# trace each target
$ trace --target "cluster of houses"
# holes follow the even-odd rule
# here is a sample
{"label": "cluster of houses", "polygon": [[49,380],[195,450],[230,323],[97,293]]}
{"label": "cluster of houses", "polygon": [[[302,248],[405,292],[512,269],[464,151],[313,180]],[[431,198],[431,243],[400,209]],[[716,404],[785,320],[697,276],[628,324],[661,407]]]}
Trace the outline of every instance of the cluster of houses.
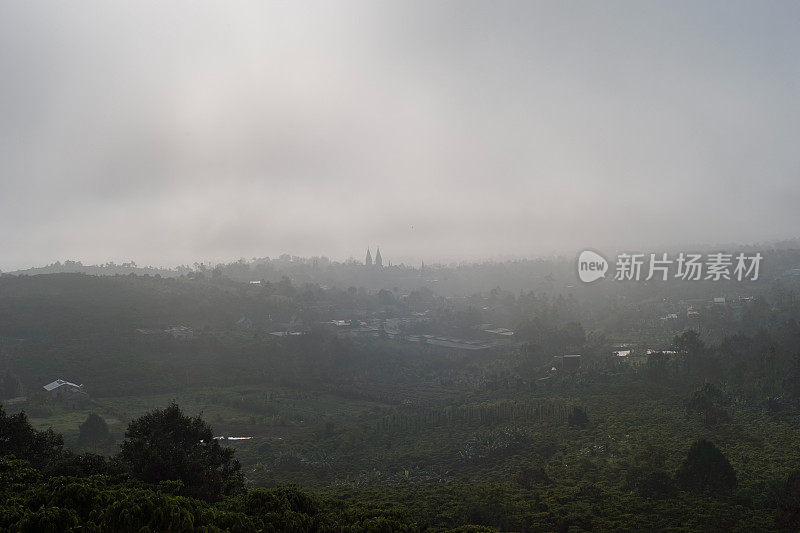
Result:
{"label": "cluster of houses", "polygon": [[[489,349],[497,345],[498,341],[481,339],[467,339],[443,335],[407,333],[416,326],[430,322],[430,318],[423,313],[414,313],[413,316],[387,319],[349,320],[334,320],[324,323],[338,335],[344,337],[372,337],[377,338],[383,336],[387,338],[409,342],[427,344],[457,350],[465,350],[472,351]],[[480,331],[503,338],[508,338],[514,335],[513,331],[502,328],[493,328],[491,324],[484,324]]]}
{"label": "cluster of houses", "polygon": [[[582,356],[578,354],[568,354],[554,357],[553,366],[544,377],[537,379],[542,383],[558,373],[567,372],[565,373],[575,372],[581,368]],[[614,358],[621,362],[631,360],[639,350],[632,345],[627,343],[621,343],[614,346],[611,353]],[[655,354],[672,355],[679,353],[673,350],[651,349],[645,349],[640,352],[646,356]]]}
{"label": "cluster of houses", "polygon": [[448,348],[473,351],[478,350],[486,350],[491,348],[496,345],[490,342],[486,342],[478,340],[471,340],[435,335],[410,335],[403,338],[410,342],[416,342]]}
{"label": "cluster of houses", "polygon": [[612,355],[619,360],[631,360],[637,354],[647,356],[655,354],[671,355],[675,355],[678,353],[674,350],[664,349],[655,349],[649,348],[641,350],[628,343],[623,343],[615,346],[612,351]]}
{"label": "cluster of houses", "polygon": [[391,338],[401,336],[402,332],[413,327],[430,322],[430,319],[424,316],[412,316],[408,317],[381,319],[379,318],[366,318],[362,320],[354,318],[347,320],[332,320],[322,324],[326,326],[340,336],[357,337],[359,336],[376,337],[383,333],[387,335]]}
{"label": "cluster of houses", "polygon": [[685,313],[686,318],[691,319],[695,319],[700,318],[700,309],[710,309],[716,307],[729,307],[733,309],[738,309],[755,299],[751,296],[742,296],[737,298],[715,297],[709,300],[700,298],[696,299],[687,299],[679,301],[679,305],[682,306],[682,310],[677,312],[671,312],[660,318],[662,322],[673,321],[677,321]]}

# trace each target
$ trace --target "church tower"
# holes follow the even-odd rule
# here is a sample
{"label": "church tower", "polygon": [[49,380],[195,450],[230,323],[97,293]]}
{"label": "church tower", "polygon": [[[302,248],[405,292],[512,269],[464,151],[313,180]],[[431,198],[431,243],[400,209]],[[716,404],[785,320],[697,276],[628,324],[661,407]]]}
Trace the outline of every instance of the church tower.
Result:
{"label": "church tower", "polygon": [[382,259],[379,247],[378,247],[376,252],[375,261],[375,266],[378,267],[382,267],[383,265]]}
{"label": "church tower", "polygon": [[368,247],[366,255],[365,264],[367,266],[372,266],[373,263],[371,253]]}

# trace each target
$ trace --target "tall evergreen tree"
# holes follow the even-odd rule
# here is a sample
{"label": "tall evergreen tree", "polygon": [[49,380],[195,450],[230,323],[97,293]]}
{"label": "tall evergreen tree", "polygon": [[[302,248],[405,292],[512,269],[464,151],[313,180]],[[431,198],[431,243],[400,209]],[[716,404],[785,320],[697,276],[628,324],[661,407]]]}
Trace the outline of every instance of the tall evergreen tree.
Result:
{"label": "tall evergreen tree", "polygon": [[111,436],[107,425],[104,419],[95,413],[90,413],[85,421],[79,426],[79,437],[78,441],[79,445],[90,448],[94,450],[108,444],[113,440]]}
{"label": "tall evergreen tree", "polygon": [[737,486],[737,475],[727,459],[717,447],[709,441],[702,439],[692,445],[684,462],[676,474],[676,481],[681,489],[698,493],[710,493],[716,495],[728,494]]}

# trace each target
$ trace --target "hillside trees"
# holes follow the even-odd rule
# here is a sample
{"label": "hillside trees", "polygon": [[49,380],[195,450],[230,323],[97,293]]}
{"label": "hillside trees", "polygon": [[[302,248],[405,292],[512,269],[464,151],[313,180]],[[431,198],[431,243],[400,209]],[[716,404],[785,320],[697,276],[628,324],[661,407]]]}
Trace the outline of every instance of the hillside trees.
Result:
{"label": "hillside trees", "polygon": [[207,501],[215,501],[242,488],[242,479],[239,462],[233,458],[234,450],[220,446],[218,441],[214,439],[211,427],[199,417],[187,417],[177,405],[173,403],[165,409],[155,410],[131,422],[127,431],[118,457],[137,478],[150,483],[156,483],[168,480],[178,480],[183,482],[187,495]]}
{"label": "hillside trees", "polygon": [[24,412],[8,416],[0,405],[0,456],[7,455],[13,455],[18,458],[27,460],[32,466],[41,467],[52,461],[63,453],[63,437],[49,429],[45,431],[38,431],[33,428]]}
{"label": "hillside trees", "polygon": [[568,416],[568,425],[572,427],[583,429],[589,424],[589,420],[587,415],[584,409],[578,406],[574,406],[570,412]]}
{"label": "hillside trees", "polygon": [[794,470],[788,477],[781,488],[777,504],[778,510],[776,520],[776,524],[779,528],[794,531],[800,530],[800,470]]}
{"label": "hillside trees", "polygon": [[9,370],[7,370],[0,379],[0,399],[13,398],[24,395],[24,389],[21,381],[18,376]]}
{"label": "hillside trees", "polygon": [[730,417],[724,407],[726,400],[725,395],[716,387],[712,384],[707,382],[695,390],[692,395],[687,404],[686,409],[687,416],[700,416],[706,426],[712,426],[722,422],[730,421]]}

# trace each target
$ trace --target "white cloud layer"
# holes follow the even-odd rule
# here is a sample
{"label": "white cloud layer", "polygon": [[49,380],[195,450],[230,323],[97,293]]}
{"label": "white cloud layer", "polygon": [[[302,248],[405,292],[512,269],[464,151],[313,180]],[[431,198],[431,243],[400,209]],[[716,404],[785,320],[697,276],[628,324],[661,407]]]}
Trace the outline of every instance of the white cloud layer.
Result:
{"label": "white cloud layer", "polygon": [[743,242],[796,237],[800,221],[800,105],[800,4],[761,2],[501,2],[49,2],[0,0],[0,268],[5,270],[72,258],[90,262],[135,260],[141,264],[165,265],[281,254],[361,257],[367,245],[380,245],[390,259],[409,262],[534,255],[591,247],[652,247],[689,242]]}

